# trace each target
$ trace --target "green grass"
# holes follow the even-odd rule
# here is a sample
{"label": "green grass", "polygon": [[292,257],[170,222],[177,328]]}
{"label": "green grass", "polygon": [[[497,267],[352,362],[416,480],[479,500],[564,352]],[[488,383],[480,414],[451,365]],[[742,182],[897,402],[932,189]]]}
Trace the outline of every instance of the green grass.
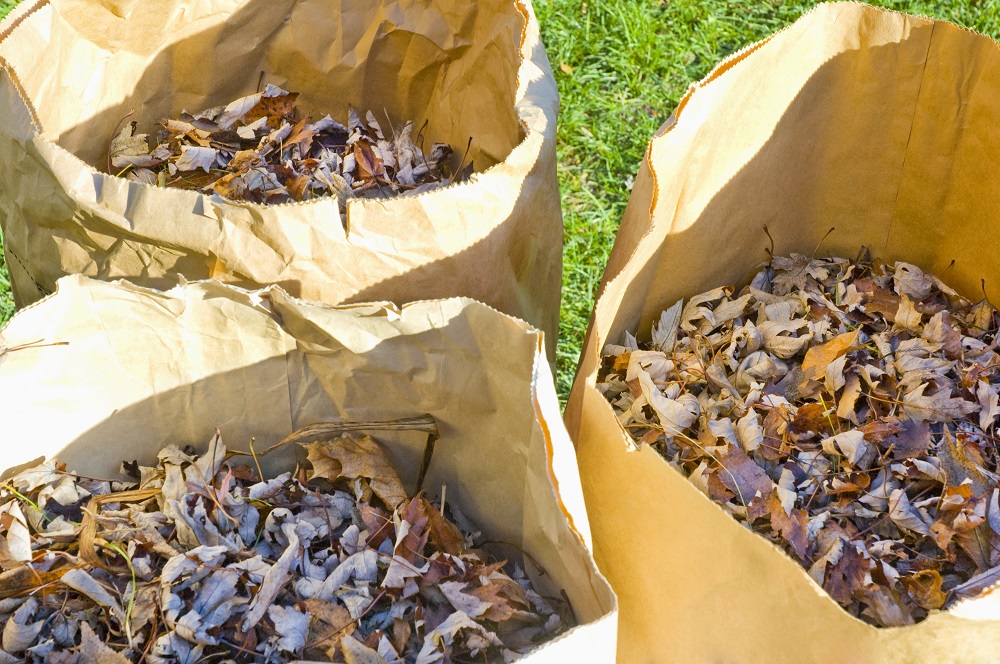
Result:
{"label": "green grass", "polygon": [[[544,39],[560,90],[562,109],[558,133],[559,175],[565,224],[563,293],[558,361],[558,388],[563,399],[568,393],[593,305],[594,295],[628,199],[631,179],[637,170],[650,136],[667,118],[690,83],[703,77],[720,59],[790,23],[818,2],[771,0],[534,0]],[[1000,38],[1000,4],[995,0],[883,0],[872,3],[898,10],[951,20],[991,36]],[[0,322],[5,321],[12,309],[5,268],[0,257]],[[16,4],[11,0],[0,0],[0,16]]]}

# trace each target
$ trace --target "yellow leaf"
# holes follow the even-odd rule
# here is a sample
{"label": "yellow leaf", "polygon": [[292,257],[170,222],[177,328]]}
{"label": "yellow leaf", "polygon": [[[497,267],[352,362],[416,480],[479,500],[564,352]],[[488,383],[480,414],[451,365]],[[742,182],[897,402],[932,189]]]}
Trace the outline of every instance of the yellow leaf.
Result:
{"label": "yellow leaf", "polygon": [[811,348],[807,351],[802,363],[803,383],[808,380],[821,380],[825,373],[828,365],[850,351],[857,342],[860,328],[853,331],[837,335],[825,343]]}

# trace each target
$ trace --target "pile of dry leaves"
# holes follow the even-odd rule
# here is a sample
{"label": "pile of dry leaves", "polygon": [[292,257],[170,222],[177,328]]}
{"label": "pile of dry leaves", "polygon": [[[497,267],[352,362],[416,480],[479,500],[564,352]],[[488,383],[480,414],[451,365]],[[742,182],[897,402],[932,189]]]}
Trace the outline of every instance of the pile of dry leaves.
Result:
{"label": "pile of dry leaves", "polygon": [[449,171],[453,150],[448,144],[436,143],[424,154],[422,132],[413,137],[414,125],[409,121],[398,130],[390,124],[391,136],[387,136],[370,110],[363,122],[351,108],[346,128],[328,115],[315,122],[297,116],[296,103],[298,95],[268,84],[263,91],[237,100],[224,107],[217,107],[163,121],[162,126],[152,138],[146,134],[135,134],[137,124],[129,121],[113,139],[109,151],[109,171],[143,183],[213,192],[230,199],[262,203],[278,203],[307,200],[321,196],[336,195],[343,206],[349,198],[419,194],[470,177],[472,164],[453,173]]}
{"label": "pile of dry leaves", "polygon": [[547,600],[535,593],[521,568],[496,561],[476,547],[471,527],[458,528],[448,515],[467,526],[455,507],[408,495],[374,439],[348,434],[304,444],[311,467],[262,480],[252,466],[236,464],[216,435],[204,457],[170,446],[160,452],[156,468],[125,463],[124,469],[138,481],[131,484],[75,475],[49,461],[6,480],[0,493],[0,619],[3,625],[0,662],[28,661],[61,664],[138,661],[176,664],[202,661],[281,662],[301,657],[326,661],[375,664],[508,661],[565,631],[573,621],[563,600]]}
{"label": "pile of dry leaves", "polygon": [[642,350],[630,334],[624,346],[608,345],[599,388],[613,404],[621,422],[638,442],[650,444],[735,518],[789,552],[827,592],[853,615],[879,626],[907,625],[1000,582],[1000,521],[997,432],[999,371],[997,312],[985,301],[971,303],[934,277],[907,263],[879,264],[864,254],[857,260],[776,257],[735,297],[732,288],[719,288],[676,303],[653,326],[651,344]]}

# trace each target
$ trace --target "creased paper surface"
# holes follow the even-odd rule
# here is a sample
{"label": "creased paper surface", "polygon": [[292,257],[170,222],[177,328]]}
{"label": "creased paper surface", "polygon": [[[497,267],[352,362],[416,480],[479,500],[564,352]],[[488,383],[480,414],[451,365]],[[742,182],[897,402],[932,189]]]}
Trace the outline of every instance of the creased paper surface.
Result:
{"label": "creased paper surface", "polygon": [[[54,0],[35,4],[0,23],[0,209],[15,302],[21,307],[52,291],[59,276],[77,273],[108,280],[122,278],[160,289],[176,285],[178,273],[191,280],[209,277],[251,289],[277,282],[294,295],[331,303],[385,300],[400,302],[459,295],[475,298],[544,329],[552,356],[558,327],[562,227],[555,163],[556,88],[530,4],[525,0],[490,0],[483,2],[392,0],[168,0],[152,3],[129,0]],[[276,207],[233,202],[219,197],[134,183],[104,172],[111,133],[127,113],[145,129],[186,109],[193,113],[255,91],[263,71],[266,81],[300,93],[299,106],[307,113],[346,118],[348,105],[420,127],[426,119],[425,140],[451,143],[461,156],[471,136],[470,158],[479,172],[469,181],[408,199],[350,201],[343,220],[334,197]]]}
{"label": "creased paper surface", "polygon": [[[631,440],[618,423],[610,405],[594,388],[602,346],[621,342],[626,329],[648,340],[653,319],[678,300],[724,284],[745,285],[767,256],[766,224],[779,256],[792,253],[855,256],[863,244],[885,261],[906,260],[942,277],[970,298],[980,297],[982,279],[993,302],[1000,301],[999,258],[992,237],[1000,223],[1000,191],[992,164],[1000,149],[1000,49],[994,41],[952,25],[850,3],[823,4],[785,30],[731,57],[689,90],[669,123],[653,138],[639,174],[603,286],[565,418],[576,444],[598,561],[621,600],[619,662],[993,662],[1000,651],[1000,591],[964,603],[911,627],[879,629],[848,616],[792,559],[733,520],[648,447],[628,452]],[[635,541],[656,555],[656,563],[635,554]]]}

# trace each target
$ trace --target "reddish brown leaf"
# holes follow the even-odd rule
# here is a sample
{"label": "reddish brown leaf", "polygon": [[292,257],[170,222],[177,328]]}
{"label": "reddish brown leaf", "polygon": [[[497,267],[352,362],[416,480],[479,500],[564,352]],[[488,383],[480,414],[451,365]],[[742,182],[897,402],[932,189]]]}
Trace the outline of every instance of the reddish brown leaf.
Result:
{"label": "reddish brown leaf", "polygon": [[742,504],[749,505],[750,501],[758,494],[765,498],[770,494],[774,487],[774,483],[762,468],[755,463],[742,449],[737,446],[729,444],[716,455],[721,466],[717,473],[718,478],[726,488],[735,494]]}
{"label": "reddish brown leaf", "polygon": [[926,453],[932,444],[930,433],[930,424],[926,422],[917,423],[907,418],[899,422],[899,429],[898,433],[883,438],[883,447],[892,447],[892,456],[896,459],[902,459],[918,457]]}
{"label": "reddish brown leaf", "polygon": [[506,598],[501,593],[502,587],[492,583],[475,588],[467,593],[485,602],[491,602],[491,607],[483,614],[483,618],[496,622],[501,622],[510,618],[514,615],[515,609],[511,607]]}
{"label": "reddish brown leaf", "polygon": [[438,509],[428,502],[424,500],[424,510],[428,520],[428,530],[431,543],[440,550],[453,555],[461,555],[465,550],[465,541],[458,529],[449,521],[443,517]]}
{"label": "reddish brown leaf", "polygon": [[805,510],[799,509],[792,509],[790,514],[786,514],[779,502],[776,509],[772,509],[770,518],[772,527],[779,532],[785,541],[790,545],[797,556],[801,559],[805,559],[808,554],[809,546],[807,528],[809,516]]}
{"label": "reddish brown leaf", "polygon": [[295,105],[299,93],[289,93],[284,95],[261,98],[259,102],[245,114],[243,120],[244,124],[249,124],[262,117],[268,117],[268,125],[273,128],[280,126],[282,121],[294,119]]}
{"label": "reddish brown leaf", "polygon": [[854,596],[864,588],[866,576],[871,566],[871,561],[864,556],[852,543],[845,543],[841,557],[836,564],[828,567],[823,587],[839,602],[843,604],[849,603]]}
{"label": "reddish brown leaf", "polygon": [[823,405],[816,403],[808,403],[799,407],[792,422],[786,428],[786,432],[801,439],[808,439],[818,435],[826,436],[834,433],[832,423],[836,415],[827,413],[827,409]]}
{"label": "reddish brown leaf", "polygon": [[362,141],[358,141],[354,146],[354,154],[357,162],[359,174],[362,179],[367,180],[374,178],[385,178],[385,173],[382,161],[374,152],[370,146]]}
{"label": "reddish brown leaf", "polygon": [[[904,430],[902,425],[896,421],[891,421],[880,419],[876,419],[857,428],[864,434],[866,441],[879,445],[889,437]],[[885,443],[882,447],[887,447],[890,443]],[[907,420],[904,422],[911,422]]]}
{"label": "reddish brown leaf", "polygon": [[304,200],[308,188],[312,180],[308,175],[298,175],[286,184],[290,195],[294,200],[299,201]]}

